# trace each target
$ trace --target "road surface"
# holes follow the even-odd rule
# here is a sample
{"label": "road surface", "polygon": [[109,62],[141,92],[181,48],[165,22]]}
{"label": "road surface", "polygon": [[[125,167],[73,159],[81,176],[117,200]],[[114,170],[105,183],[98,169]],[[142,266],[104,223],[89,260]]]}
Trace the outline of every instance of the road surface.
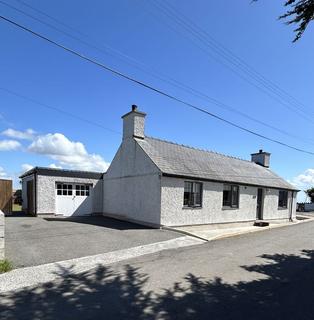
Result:
{"label": "road surface", "polygon": [[59,269],[60,279],[34,288],[26,288],[7,293],[0,294],[0,319],[149,319],[314,319],[314,222],[307,222],[296,225],[214,241],[191,247],[166,251],[133,259],[108,266],[98,266],[88,272],[73,275],[69,270]]}

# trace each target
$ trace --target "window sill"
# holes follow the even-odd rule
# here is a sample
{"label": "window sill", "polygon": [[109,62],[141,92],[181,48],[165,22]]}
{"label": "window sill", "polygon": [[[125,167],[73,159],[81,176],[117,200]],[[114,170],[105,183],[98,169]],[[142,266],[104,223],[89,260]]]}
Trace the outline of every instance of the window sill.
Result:
{"label": "window sill", "polygon": [[289,208],[287,207],[278,207],[278,210],[287,210]]}
{"label": "window sill", "polygon": [[238,207],[231,207],[225,206],[221,208],[223,209],[221,210],[237,210],[240,208]]}
{"label": "window sill", "polygon": [[200,206],[183,206],[182,209],[184,210],[189,209],[194,210],[201,209],[204,207]]}

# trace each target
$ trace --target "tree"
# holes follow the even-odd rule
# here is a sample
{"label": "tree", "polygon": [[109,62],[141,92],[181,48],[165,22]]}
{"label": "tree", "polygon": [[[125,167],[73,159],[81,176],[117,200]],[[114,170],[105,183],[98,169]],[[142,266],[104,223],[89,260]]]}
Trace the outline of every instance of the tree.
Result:
{"label": "tree", "polygon": [[296,35],[293,41],[294,42],[300,39],[306,29],[308,25],[314,18],[314,0],[287,0],[284,5],[291,8],[287,12],[279,17],[279,19],[291,19],[286,22],[287,25],[293,24],[297,24],[298,26],[294,31]]}
{"label": "tree", "polygon": [[313,187],[309,189],[304,192],[310,197],[312,203],[314,203],[314,187]]}
{"label": "tree", "polygon": [[[294,31],[296,35],[293,41],[294,43],[301,38],[308,25],[314,18],[314,0],[286,0],[285,7],[289,7],[288,11],[284,14],[279,17],[279,19],[290,19],[284,23],[288,25],[293,24],[297,24],[298,26]],[[252,0],[257,1],[259,0]]]}

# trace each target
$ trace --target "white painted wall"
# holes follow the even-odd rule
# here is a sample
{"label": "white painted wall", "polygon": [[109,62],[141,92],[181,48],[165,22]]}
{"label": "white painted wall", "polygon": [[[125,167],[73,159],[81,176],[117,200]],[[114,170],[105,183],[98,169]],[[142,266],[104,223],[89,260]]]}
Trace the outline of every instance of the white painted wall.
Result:
{"label": "white painted wall", "polygon": [[104,215],[108,215],[124,219],[160,225],[160,193],[161,189],[160,184],[160,173],[158,169],[146,155],[134,138],[129,139],[124,139],[107,172],[104,176],[103,203],[103,209]]}
{"label": "white painted wall", "polygon": [[275,189],[269,189],[265,192],[264,205],[264,218],[265,220],[269,219],[288,219],[290,218],[290,214],[291,206],[292,204],[292,211],[293,213],[292,218],[294,219],[296,216],[296,194],[292,200],[292,193],[290,190],[288,193],[288,202],[287,209],[278,209],[278,204],[279,190]]}
{"label": "white painted wall", "polygon": [[103,189],[102,180],[94,179],[81,178],[65,177],[60,177],[39,175],[37,177],[37,214],[55,214],[56,202],[56,195],[55,186],[57,182],[68,183],[74,183],[93,184],[93,205],[92,207],[93,213],[102,213],[102,197]]}
{"label": "white painted wall", "polygon": [[[254,221],[256,218],[257,188],[252,186],[239,186],[240,200],[238,209],[222,209],[223,183],[213,182],[203,182],[203,204],[202,208],[183,208],[184,182],[186,180],[180,178],[164,177],[161,178],[161,224],[169,226],[182,225],[221,223],[247,221]],[[282,210],[278,210],[278,196],[279,190],[272,190],[265,193],[264,204],[264,219],[289,219],[289,209]],[[295,200],[293,207],[295,218]],[[291,192],[289,192],[289,199],[291,199]]]}

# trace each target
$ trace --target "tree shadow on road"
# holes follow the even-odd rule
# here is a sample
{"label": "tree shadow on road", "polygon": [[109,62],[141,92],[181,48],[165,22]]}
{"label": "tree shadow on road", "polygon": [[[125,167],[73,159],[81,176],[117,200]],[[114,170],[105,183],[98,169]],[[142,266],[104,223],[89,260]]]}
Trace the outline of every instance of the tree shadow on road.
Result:
{"label": "tree shadow on road", "polygon": [[0,294],[0,319],[145,319],[277,319],[314,319],[314,313],[314,280],[314,251],[303,251],[298,255],[287,255],[279,254],[262,256],[265,260],[262,264],[242,267],[246,270],[264,275],[264,279],[229,284],[218,278],[207,280],[188,273],[181,282],[173,284],[161,293],[155,294],[145,289],[149,281],[148,276],[140,272],[140,269],[128,266],[121,272],[115,271],[111,268],[100,266],[93,270],[79,274],[71,274],[71,270],[59,270],[60,281],[50,282],[35,288],[25,288],[14,292]]}
{"label": "tree shadow on road", "polygon": [[100,318],[109,319],[144,319],[146,314],[142,311],[148,307],[151,301],[151,292],[143,293],[142,288],[148,279],[146,276],[142,275],[134,268],[127,266],[122,274],[116,274],[108,268],[103,266],[98,266],[95,270],[73,275],[69,269],[62,269],[57,273],[60,277],[59,281],[49,282],[34,288],[27,288],[8,294],[0,294],[0,319],[27,319],[31,320],[40,319],[96,319]]}

